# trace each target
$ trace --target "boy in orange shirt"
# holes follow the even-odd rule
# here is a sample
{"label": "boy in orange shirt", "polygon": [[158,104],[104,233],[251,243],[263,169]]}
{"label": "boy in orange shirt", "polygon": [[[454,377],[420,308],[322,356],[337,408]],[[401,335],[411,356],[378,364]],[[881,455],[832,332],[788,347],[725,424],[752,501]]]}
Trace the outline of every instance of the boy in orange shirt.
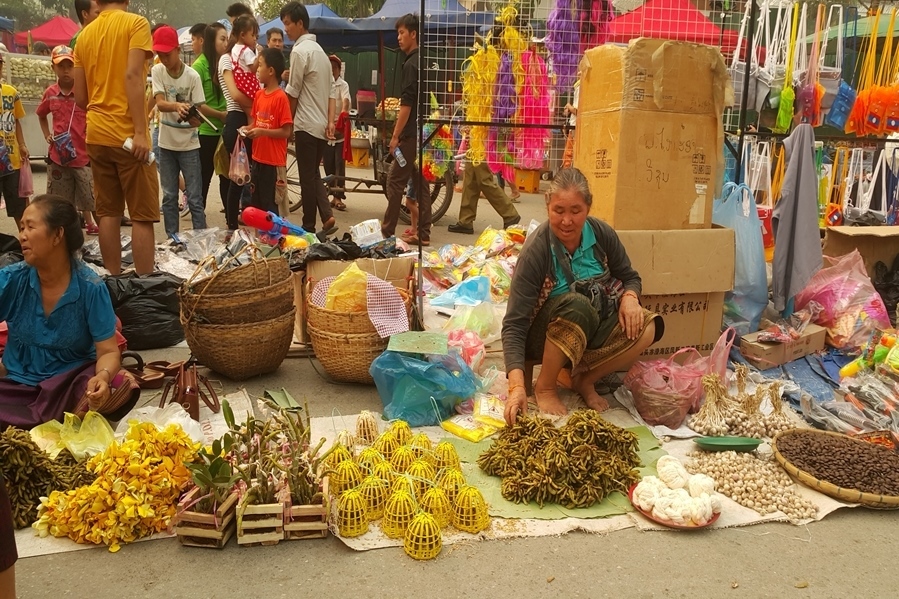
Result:
{"label": "boy in orange shirt", "polygon": [[241,135],[253,140],[253,150],[251,172],[252,206],[279,214],[276,198],[276,189],[279,168],[286,168],[288,140],[292,133],[293,124],[288,97],[280,88],[281,74],[285,69],[285,60],[281,51],[273,48],[267,48],[260,53],[257,72],[257,76],[263,87],[254,97],[250,124],[240,130]]}

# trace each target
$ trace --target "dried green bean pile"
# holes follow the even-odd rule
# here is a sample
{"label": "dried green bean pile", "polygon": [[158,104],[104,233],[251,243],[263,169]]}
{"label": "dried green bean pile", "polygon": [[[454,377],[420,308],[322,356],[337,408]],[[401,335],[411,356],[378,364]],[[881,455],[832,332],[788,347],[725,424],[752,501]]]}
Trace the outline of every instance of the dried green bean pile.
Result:
{"label": "dried green bean pile", "polygon": [[594,410],[583,410],[572,413],[564,427],[557,428],[548,420],[535,416],[521,416],[512,427],[508,427],[478,459],[478,464],[486,473],[503,478],[501,489],[503,497],[516,503],[534,501],[542,507],[546,502],[554,502],[569,508],[584,508],[601,501],[611,493],[617,491],[626,492],[630,485],[640,480],[636,468],[641,465],[637,454],[638,440],[635,434],[608,423]]}

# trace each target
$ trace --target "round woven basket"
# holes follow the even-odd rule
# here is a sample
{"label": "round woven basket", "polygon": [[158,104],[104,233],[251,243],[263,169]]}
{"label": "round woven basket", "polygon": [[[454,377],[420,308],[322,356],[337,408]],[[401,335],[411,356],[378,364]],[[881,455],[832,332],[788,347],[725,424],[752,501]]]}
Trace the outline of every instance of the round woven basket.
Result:
{"label": "round woven basket", "polygon": [[195,322],[187,323],[184,327],[186,339],[191,351],[198,361],[212,370],[237,381],[277,370],[287,355],[294,333],[295,308],[291,308],[288,312],[276,318],[260,322],[228,325],[199,324]]}
{"label": "round woven basket", "polygon": [[[370,319],[367,311],[357,312],[343,312],[331,310],[315,305],[311,300],[307,302],[307,325],[323,331],[345,334],[377,334],[376,330]],[[404,289],[396,288],[402,298],[409,314],[411,305],[411,295]],[[307,298],[311,298],[313,289],[311,284],[307,284]]]}
{"label": "round woven basket", "polygon": [[226,325],[265,321],[285,314],[294,305],[294,283],[289,277],[266,287],[232,293],[213,294],[209,293],[190,293],[185,285],[179,290],[182,323],[195,322],[202,324],[213,324]]}
{"label": "round woven basket", "polygon": [[211,294],[215,295],[232,294],[247,291],[255,291],[290,278],[290,271],[287,259],[283,257],[254,260],[246,264],[226,270],[217,270],[209,277],[194,283],[190,280],[185,284],[186,294]]}
{"label": "round woven basket", "polygon": [[[899,508],[899,496],[890,496],[867,493],[852,489],[846,489],[815,477],[809,473],[798,468],[783,456],[776,445],[780,439],[799,430],[806,434],[811,433],[819,435],[828,435],[842,437],[847,436],[834,432],[803,429],[791,429],[777,434],[771,444],[776,459],[781,465],[794,479],[811,488],[839,500],[863,505],[870,508],[890,510]],[[852,439],[859,443],[867,443],[863,441]]]}
{"label": "round woven basket", "polygon": [[390,338],[383,339],[376,333],[347,334],[324,331],[313,326],[310,319],[308,326],[308,332],[317,358],[329,376],[336,381],[367,384],[374,384],[369,370],[374,359],[386,350]]}

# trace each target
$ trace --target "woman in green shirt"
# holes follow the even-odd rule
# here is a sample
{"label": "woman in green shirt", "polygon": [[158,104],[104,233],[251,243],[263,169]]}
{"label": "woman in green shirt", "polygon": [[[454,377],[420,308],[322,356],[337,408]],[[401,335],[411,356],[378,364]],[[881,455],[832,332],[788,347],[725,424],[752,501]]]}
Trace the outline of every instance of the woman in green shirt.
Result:
{"label": "woman in green shirt", "polygon": [[[215,173],[215,154],[220,142],[224,119],[227,115],[225,98],[220,87],[216,71],[219,57],[227,51],[227,31],[222,23],[213,23],[206,28],[203,45],[203,52],[191,66],[200,76],[207,102],[198,108],[212,123],[214,127],[205,122],[201,123],[199,130],[203,204],[205,208],[212,177]],[[223,207],[230,183],[227,175],[219,174],[219,189]]]}

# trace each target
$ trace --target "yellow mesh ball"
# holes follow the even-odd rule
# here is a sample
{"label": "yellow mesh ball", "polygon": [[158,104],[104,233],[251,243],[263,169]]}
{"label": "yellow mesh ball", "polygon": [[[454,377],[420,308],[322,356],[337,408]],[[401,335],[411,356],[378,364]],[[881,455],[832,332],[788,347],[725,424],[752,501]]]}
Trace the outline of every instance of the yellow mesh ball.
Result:
{"label": "yellow mesh ball", "polygon": [[386,460],[374,465],[370,473],[391,485],[392,485],[397,475],[393,470],[392,465]]}
{"label": "yellow mesh ball", "polygon": [[443,470],[438,478],[438,486],[445,491],[450,502],[454,503],[459,490],[467,485],[464,474],[459,469],[452,468]]}
{"label": "yellow mesh ball", "polygon": [[410,439],[409,446],[411,447],[417,459],[428,453],[432,451],[432,444],[428,436],[424,433],[417,433]]}
{"label": "yellow mesh ball", "polygon": [[395,436],[400,445],[405,445],[412,439],[412,432],[408,422],[401,420],[396,420],[391,425],[390,430]]}
{"label": "yellow mesh ball", "polygon": [[436,461],[435,466],[438,470],[445,468],[454,468],[459,469],[461,464],[459,456],[453,444],[447,441],[442,441],[435,446],[434,455]]}
{"label": "yellow mesh ball", "polygon": [[449,500],[445,491],[438,487],[432,487],[425,493],[420,502],[421,509],[425,512],[431,514],[435,519],[441,528],[448,526],[451,520],[453,511],[452,504]]}
{"label": "yellow mesh ball", "polygon": [[330,483],[332,491],[338,495],[346,491],[356,487],[363,481],[362,473],[357,464],[350,459],[342,461],[338,464],[330,478]]}
{"label": "yellow mesh ball", "polygon": [[442,538],[439,525],[434,517],[427,513],[419,513],[410,522],[404,537],[404,551],[411,557],[418,560],[427,560],[435,558],[440,552],[442,548]]}
{"label": "yellow mesh ball", "polygon": [[356,459],[357,464],[359,465],[361,469],[367,472],[371,472],[376,465],[380,463],[386,463],[386,461],[380,453],[371,447],[367,447],[360,452]]}
{"label": "yellow mesh ball", "polygon": [[411,448],[407,446],[401,446],[396,449],[393,454],[390,461],[393,468],[397,473],[405,473],[416,459]]}
{"label": "yellow mesh ball", "polygon": [[422,459],[418,459],[413,462],[406,473],[411,477],[414,491],[415,497],[420,500],[429,488],[433,487],[436,474],[432,466],[426,461]]}
{"label": "yellow mesh ball", "polygon": [[391,493],[402,491],[414,496],[414,487],[411,479],[403,475],[399,474],[395,478],[391,485]]}
{"label": "yellow mesh ball", "polygon": [[387,482],[373,475],[369,475],[364,479],[362,483],[358,488],[365,501],[368,517],[372,522],[379,519],[383,516],[384,507],[388,494],[388,486]]}
{"label": "yellow mesh ball", "polygon": [[390,538],[403,538],[408,527],[417,510],[415,501],[409,493],[402,491],[394,493],[389,497],[385,506],[383,517],[381,521],[381,527],[384,534]]}
{"label": "yellow mesh ball", "polygon": [[340,462],[347,460],[352,460],[352,455],[345,445],[337,441],[333,447],[332,451],[326,456],[325,463],[328,467],[333,468],[337,466]]}
{"label": "yellow mesh ball", "polygon": [[357,418],[356,427],[356,437],[361,444],[368,445],[372,444],[377,438],[379,434],[379,426],[375,416],[371,411],[363,410]]}
{"label": "yellow mesh ball", "polygon": [[338,502],[338,511],[337,515],[339,532],[342,537],[355,537],[364,534],[368,531],[369,523],[369,517],[366,510],[366,501],[362,494],[359,490],[354,489],[343,492],[340,496]]}
{"label": "yellow mesh ball", "polygon": [[372,447],[388,460],[390,460],[394,452],[400,445],[392,432],[388,431],[381,434],[372,445]]}
{"label": "yellow mesh ball", "polygon": [[474,534],[481,532],[489,526],[489,516],[486,503],[480,491],[475,486],[466,486],[459,490],[455,500],[452,521],[453,526],[462,531]]}

